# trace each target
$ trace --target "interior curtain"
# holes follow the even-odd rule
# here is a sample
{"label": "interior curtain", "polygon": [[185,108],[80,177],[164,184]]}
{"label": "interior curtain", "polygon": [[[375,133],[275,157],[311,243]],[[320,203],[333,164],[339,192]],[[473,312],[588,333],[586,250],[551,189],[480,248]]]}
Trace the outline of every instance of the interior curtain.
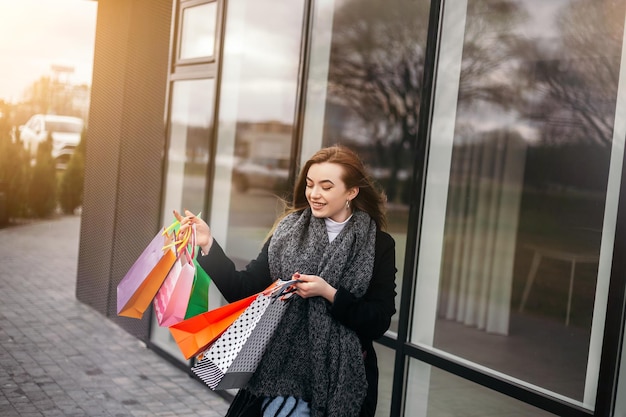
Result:
{"label": "interior curtain", "polygon": [[526,148],[525,142],[517,135],[509,131],[498,131],[483,135],[475,140],[455,144],[453,149],[448,202],[446,220],[440,297],[438,309],[439,316],[490,332],[504,335],[508,334],[513,270]]}

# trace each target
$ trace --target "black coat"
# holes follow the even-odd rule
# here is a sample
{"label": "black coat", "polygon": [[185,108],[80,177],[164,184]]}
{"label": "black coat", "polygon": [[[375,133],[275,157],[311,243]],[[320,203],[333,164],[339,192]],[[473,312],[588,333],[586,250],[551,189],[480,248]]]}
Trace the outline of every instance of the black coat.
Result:
{"label": "black coat", "polygon": [[[395,242],[389,234],[377,230],[373,274],[368,289],[363,297],[357,298],[346,289],[339,287],[333,304],[330,309],[330,313],[337,321],[356,332],[363,348],[365,368],[368,385],[367,395],[360,414],[361,417],[374,416],[377,402],[378,384],[378,371],[376,354],[373,347],[373,340],[380,338],[390,326],[391,317],[395,314],[395,276],[396,272],[395,259]],[[251,261],[243,271],[237,271],[234,264],[225,254],[221,246],[214,241],[208,254],[198,257],[198,262],[211,278],[228,302],[233,302],[262,291],[270,285],[276,278],[271,277],[268,259],[268,249],[270,240],[268,240],[255,260]],[[242,407],[242,402],[249,403],[252,396],[239,392],[230,410]],[[281,277],[286,280],[291,277]]]}

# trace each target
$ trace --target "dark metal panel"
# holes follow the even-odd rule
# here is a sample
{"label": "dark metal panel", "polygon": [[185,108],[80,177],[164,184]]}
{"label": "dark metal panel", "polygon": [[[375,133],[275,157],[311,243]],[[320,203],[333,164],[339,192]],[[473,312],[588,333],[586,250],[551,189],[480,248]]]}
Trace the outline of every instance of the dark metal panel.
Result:
{"label": "dark metal panel", "polygon": [[142,320],[118,318],[116,314],[116,286],[161,225],[161,186],[165,137],[164,113],[168,68],[168,57],[172,1],[132,0],[99,1],[92,94],[86,164],[85,201],[83,208],[77,291],[78,299],[110,317],[128,331],[143,340],[147,340],[149,333],[149,313]]}
{"label": "dark metal panel", "polygon": [[[116,287],[138,256],[161,226],[161,201],[165,135],[164,113],[165,109],[165,94],[167,82],[171,7],[171,3],[166,1],[134,0],[131,15],[130,41],[124,82],[126,93],[124,97],[120,149],[118,193],[115,216],[115,230],[111,268],[108,315],[116,318]],[[149,320],[150,314],[146,313],[141,323],[133,319],[119,318],[122,326],[142,339],[147,340],[149,336]]]}
{"label": "dark metal panel", "polygon": [[[624,322],[626,318],[626,262],[623,256],[626,251],[626,169],[622,168],[617,217],[614,242],[611,272],[602,350],[598,381],[598,388],[595,407],[596,416],[613,416],[615,407],[619,372],[621,366],[620,361],[624,340]],[[622,161],[622,167],[626,167],[626,161]]]}
{"label": "dark metal panel", "polygon": [[407,366],[407,359],[404,347],[407,340],[411,321],[413,298],[413,291],[416,278],[418,250],[423,208],[423,203],[428,156],[428,147],[433,108],[433,103],[435,84],[442,4],[442,0],[432,0],[430,4],[429,24],[426,44],[424,68],[420,106],[418,132],[416,137],[414,169],[411,184],[410,206],[403,274],[403,283],[399,313],[398,335],[394,369],[392,397],[391,404],[391,416],[403,416],[404,396]]}
{"label": "dark metal panel", "polygon": [[130,2],[116,1],[100,1],[98,6],[92,87],[86,147],[85,175],[76,292],[77,298],[103,314],[107,312],[114,226],[115,207],[117,196],[118,166],[121,130],[122,106],[118,104],[123,102],[124,92],[123,78],[125,67],[120,64],[126,60],[128,41],[128,35],[129,17]]}
{"label": "dark metal panel", "polygon": [[[304,119],[306,108],[307,86],[307,82],[309,75],[310,60],[313,19],[313,14],[314,0],[307,0],[305,3],[302,28],[301,45],[296,102],[292,143],[291,160],[289,171],[289,183],[294,185],[300,166],[300,161],[304,128]],[[292,201],[293,195],[288,195],[288,201]]]}

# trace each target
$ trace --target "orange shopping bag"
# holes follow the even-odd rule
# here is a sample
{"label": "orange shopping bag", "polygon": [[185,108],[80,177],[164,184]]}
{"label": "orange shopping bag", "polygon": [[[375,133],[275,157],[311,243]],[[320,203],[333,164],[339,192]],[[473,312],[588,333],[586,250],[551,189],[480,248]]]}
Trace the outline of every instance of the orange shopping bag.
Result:
{"label": "orange shopping bag", "polygon": [[190,359],[204,350],[226,330],[244,311],[255,299],[258,294],[254,295],[195,316],[175,324],[169,327],[171,333],[178,346],[186,359]]}
{"label": "orange shopping bag", "polygon": [[158,233],[152,240],[117,286],[117,315],[140,319],[154,298],[177,258],[177,245],[185,246],[189,236],[185,236],[183,240],[174,242],[174,236],[170,231],[176,223]]}

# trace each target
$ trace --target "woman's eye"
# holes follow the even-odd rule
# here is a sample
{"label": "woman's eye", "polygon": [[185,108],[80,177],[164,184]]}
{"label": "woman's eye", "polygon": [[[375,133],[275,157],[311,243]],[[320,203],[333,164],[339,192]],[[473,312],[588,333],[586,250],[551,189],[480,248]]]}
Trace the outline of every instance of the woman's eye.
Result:
{"label": "woman's eye", "polygon": [[330,187],[323,187],[324,192],[325,191],[328,191],[332,188]]}

